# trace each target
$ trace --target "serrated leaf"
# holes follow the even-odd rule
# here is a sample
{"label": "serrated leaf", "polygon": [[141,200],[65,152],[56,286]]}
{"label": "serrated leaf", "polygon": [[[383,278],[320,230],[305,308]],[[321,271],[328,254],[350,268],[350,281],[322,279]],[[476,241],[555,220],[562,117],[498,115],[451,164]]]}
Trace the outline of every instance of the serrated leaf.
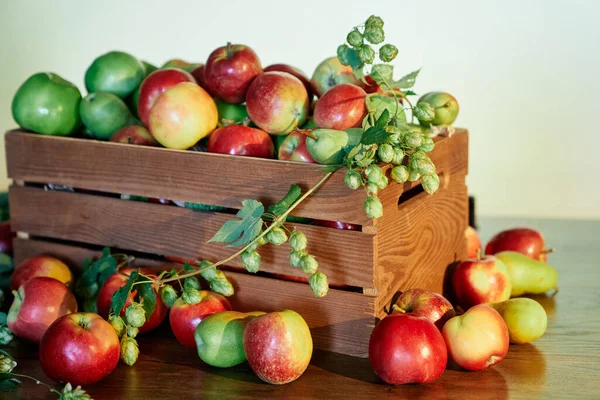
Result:
{"label": "serrated leaf", "polygon": [[347,60],[349,65],[351,66],[353,70],[362,70],[363,63],[362,62],[358,57],[358,56],[355,50],[351,48],[349,48],[346,53]]}
{"label": "serrated leaf", "polygon": [[247,199],[242,201],[242,209],[239,210],[236,216],[243,219],[248,218],[257,218],[261,217],[264,212],[264,207],[262,203],[256,200],[251,199]]}
{"label": "serrated leaf", "polygon": [[379,86],[385,83],[389,83],[393,81],[393,66],[388,64],[375,64],[372,68],[370,76]]}
{"label": "serrated leaf", "polygon": [[412,88],[414,85],[417,77],[420,71],[420,69],[417,70],[412,72],[404,76],[400,79],[397,81],[395,81],[391,84],[393,88],[404,89]]}
{"label": "serrated leaf", "polygon": [[384,129],[379,127],[373,126],[365,131],[363,135],[361,140],[361,144],[365,144],[366,145],[383,143],[389,135]]}
{"label": "serrated leaf", "polygon": [[98,273],[97,280],[101,288],[108,278],[116,272],[117,268],[117,260],[113,257],[109,255],[107,258],[102,259],[97,262]]}
{"label": "serrated leaf", "polygon": [[130,273],[129,277],[124,286],[118,289],[113,295],[111,299],[111,311],[116,315],[120,315],[120,313],[123,308],[124,307],[134,283],[136,282],[139,276],[139,270],[135,270]]}
{"label": "serrated leaf", "polygon": [[260,217],[254,221],[250,223],[244,231],[240,238],[229,245],[229,247],[245,246],[257,237],[260,233],[263,221]]}
{"label": "serrated leaf", "polygon": [[260,225],[263,221],[261,217],[264,212],[264,208],[263,204],[255,200],[247,200],[242,201],[242,208],[236,215],[241,220],[232,220],[226,221],[216,234],[208,242],[216,242],[229,243],[236,246],[243,246],[250,242],[256,235],[257,230],[256,225]]}
{"label": "serrated leaf", "polygon": [[388,110],[391,118],[402,121],[406,121],[406,117],[402,106],[396,98],[385,95],[373,95],[366,98],[365,104],[368,111],[374,113],[374,117],[377,121],[382,114],[384,110]]}
{"label": "serrated leaf", "polygon": [[292,204],[301,196],[301,188],[296,184],[292,184],[287,194],[280,201],[275,204],[270,206],[268,210],[277,216],[280,216],[287,211]]}
{"label": "serrated leaf", "polygon": [[329,165],[319,169],[322,171],[326,173],[334,172],[344,167],[342,166],[344,165],[337,164],[333,164],[335,165]]}
{"label": "serrated leaf", "polygon": [[411,90],[406,90],[402,92],[407,96],[414,96],[418,94]]}
{"label": "serrated leaf", "polygon": [[376,121],[374,126],[378,128],[382,128],[382,129],[386,127],[390,119],[390,113],[388,109],[384,109],[383,111]]}
{"label": "serrated leaf", "polygon": [[363,68],[361,68],[353,70],[354,75],[356,79],[361,81],[362,82],[366,85],[368,85],[363,70]]}
{"label": "serrated leaf", "polygon": [[137,285],[137,295],[142,301],[142,305],[145,311],[146,320],[149,320],[155,308],[156,304],[156,294],[152,286],[151,282],[146,278],[142,278],[149,282]]}

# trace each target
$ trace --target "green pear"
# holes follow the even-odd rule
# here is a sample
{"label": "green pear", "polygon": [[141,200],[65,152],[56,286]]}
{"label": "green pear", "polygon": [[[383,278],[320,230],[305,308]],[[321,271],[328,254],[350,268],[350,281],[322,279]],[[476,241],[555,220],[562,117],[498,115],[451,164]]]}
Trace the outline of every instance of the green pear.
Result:
{"label": "green pear", "polygon": [[557,285],[558,273],[553,267],[547,264],[530,258],[518,252],[508,251],[504,251],[494,255],[503,262],[507,268],[512,287],[511,297],[516,297],[525,294],[541,294],[553,289],[557,289]]}
{"label": "green pear", "polygon": [[344,156],[344,148],[348,146],[350,138],[348,132],[329,129],[313,129],[307,136],[306,143],[307,149],[312,158],[318,163],[327,165],[334,164],[339,164],[342,160]]}
{"label": "green pear", "polygon": [[355,146],[359,144],[362,138],[363,133],[363,129],[361,128],[349,128],[344,131],[348,133],[349,138],[348,145],[351,146]]}
{"label": "green pear", "polygon": [[528,343],[539,338],[545,333],[547,326],[547,316],[543,307],[535,300],[528,298],[516,298],[493,304],[488,304],[496,310],[502,317],[508,327],[510,342],[516,344]]}

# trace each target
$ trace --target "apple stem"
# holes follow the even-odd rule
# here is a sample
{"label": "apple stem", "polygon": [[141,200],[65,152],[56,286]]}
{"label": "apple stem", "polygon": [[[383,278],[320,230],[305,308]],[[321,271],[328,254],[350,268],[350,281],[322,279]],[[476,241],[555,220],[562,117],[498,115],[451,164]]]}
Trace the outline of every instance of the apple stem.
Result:
{"label": "apple stem", "polygon": [[392,313],[405,313],[405,310],[401,308],[396,304],[395,303],[392,307]]}
{"label": "apple stem", "polygon": [[540,251],[541,254],[547,254],[555,252],[555,248],[553,248],[545,249],[545,248]]}
{"label": "apple stem", "polygon": [[295,128],[294,131],[302,134],[314,140],[318,140],[318,137],[310,132],[310,130],[305,130],[297,128]]}
{"label": "apple stem", "polygon": [[481,248],[478,248],[476,251],[476,257],[477,261],[480,261],[481,259]]}
{"label": "apple stem", "polygon": [[226,52],[227,58],[231,58],[233,55],[232,49],[232,45],[231,42],[227,42],[226,48]]}

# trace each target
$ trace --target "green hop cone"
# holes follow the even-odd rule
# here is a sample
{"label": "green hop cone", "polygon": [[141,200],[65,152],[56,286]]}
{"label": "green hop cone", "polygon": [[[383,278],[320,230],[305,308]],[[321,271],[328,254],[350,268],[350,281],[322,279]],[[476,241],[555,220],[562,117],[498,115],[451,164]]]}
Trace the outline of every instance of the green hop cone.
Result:
{"label": "green hop cone", "polygon": [[422,143],[422,136],[421,132],[414,130],[412,130],[407,132],[404,138],[404,142],[405,146],[411,149],[415,149],[421,145]]}
{"label": "green hop cone", "polygon": [[403,183],[407,181],[409,177],[409,172],[406,166],[402,165],[399,165],[393,168],[392,169],[390,175],[392,179],[398,183]]}
{"label": "green hop cone", "polygon": [[436,172],[435,167],[429,158],[426,159],[420,158],[411,157],[410,166],[411,170],[415,171],[422,175],[430,175]]}
{"label": "green hop cone", "polygon": [[178,297],[176,292],[174,288],[170,285],[169,286],[168,284],[161,288],[160,292],[161,298],[164,304],[169,308],[171,308],[173,304],[174,304]]}
{"label": "green hop cone", "polygon": [[216,275],[215,279],[210,281],[210,286],[211,290],[224,296],[228,297],[234,295],[234,289],[230,282],[222,271],[218,271]]}
{"label": "green hop cone", "polygon": [[401,135],[400,133],[390,131],[389,130],[390,134],[385,140],[385,143],[392,144],[390,145],[395,145],[399,143]]}
{"label": "green hop cone", "polygon": [[183,301],[187,304],[191,305],[199,303],[202,299],[202,297],[199,290],[192,288],[184,288],[181,296]]}
{"label": "green hop cone", "polygon": [[343,44],[337,47],[337,56],[339,61],[342,65],[346,66],[350,64],[350,59],[349,61],[348,55],[350,48],[345,44]]}
{"label": "green hop cone", "polygon": [[384,44],[379,50],[379,57],[381,61],[385,62],[389,62],[393,61],[396,57],[398,53],[398,48],[395,46],[391,44]]}
{"label": "green hop cone", "polygon": [[16,361],[9,356],[4,354],[0,354],[0,373],[9,373],[15,368],[17,364]]}
{"label": "green hop cone", "polygon": [[424,189],[428,194],[432,194],[436,192],[439,188],[440,184],[440,181],[439,176],[435,173],[434,173],[430,175],[425,175],[421,177],[421,182]]}
{"label": "green hop cone", "polygon": [[184,280],[184,288],[193,288],[199,290],[200,290],[200,283],[197,278],[193,277],[189,277]]}
{"label": "green hop cone", "polygon": [[146,321],[145,312],[141,304],[137,303],[133,303],[127,307],[125,313],[125,319],[127,324],[135,327],[139,327],[143,326]]}
{"label": "green hop cone", "polygon": [[380,218],[383,214],[383,209],[382,205],[380,201],[377,197],[373,196],[367,196],[363,204],[363,208],[368,218],[373,219]]}
{"label": "green hop cone", "polygon": [[131,326],[127,326],[126,330],[127,334],[130,338],[135,338],[139,332],[139,329],[136,327]]}
{"label": "green hop cone", "polygon": [[370,184],[371,183],[376,183],[380,181],[382,176],[384,175],[382,169],[378,166],[374,164],[371,164],[365,171],[365,173]]}
{"label": "green hop cone", "polygon": [[367,20],[365,23],[365,28],[367,29],[371,29],[375,28],[382,29],[384,25],[384,24],[383,20],[379,17],[374,15],[371,15]]}
{"label": "green hop cone", "polygon": [[241,255],[241,259],[243,267],[249,272],[256,273],[260,269],[261,257],[259,253],[255,251],[247,252],[249,251],[244,251]]}
{"label": "green hop cone", "polygon": [[203,271],[201,271],[200,274],[206,281],[210,282],[216,278],[217,272],[218,270],[215,268],[209,268],[213,263],[209,261],[205,260],[201,261],[199,268]]}
{"label": "green hop cone", "polygon": [[415,105],[413,109],[413,113],[416,118],[421,122],[429,122],[433,120],[435,116],[435,110],[429,103],[423,102]]}
{"label": "green hop cone", "polygon": [[397,165],[401,165],[403,162],[405,155],[404,151],[399,147],[394,147],[394,156],[392,162],[392,164]]}
{"label": "green hop cone", "polygon": [[391,144],[386,143],[379,145],[378,151],[377,153],[382,162],[386,163],[390,163],[393,160],[394,156],[394,149]]}
{"label": "green hop cone", "polygon": [[121,340],[121,347],[120,351],[121,359],[124,363],[130,366],[134,365],[137,360],[139,353],[138,345],[136,339],[129,337],[125,335]]}
{"label": "green hop cone", "polygon": [[356,52],[359,59],[362,63],[366,64],[370,64],[374,61],[375,55],[375,53],[373,49],[370,45],[364,44],[357,48]]}
{"label": "green hop cone", "polygon": [[14,337],[14,336],[8,327],[8,326],[4,325],[0,325],[0,345],[6,345],[10,343]]}
{"label": "green hop cone", "polygon": [[268,241],[276,246],[278,246],[286,242],[287,240],[287,236],[285,232],[282,228],[278,227],[276,227],[269,231],[266,236]]}
{"label": "green hop cone", "polygon": [[364,38],[369,42],[373,44],[378,44],[382,43],[385,39],[385,35],[383,29],[379,28],[372,27],[370,28],[366,28],[365,31]]}
{"label": "green hop cone", "polygon": [[389,182],[388,178],[384,175],[383,175],[380,181],[376,183],[377,187],[382,190],[386,188],[388,186]]}
{"label": "green hop cone", "polygon": [[427,135],[423,135],[422,139],[422,143],[417,149],[417,150],[425,152],[429,152],[433,150],[435,146],[433,139]]}
{"label": "green hop cone", "polygon": [[112,314],[109,317],[108,321],[113,328],[117,334],[118,337],[121,338],[125,332],[125,324],[122,318],[119,316]]}
{"label": "green hop cone", "polygon": [[375,195],[377,194],[379,189],[379,185],[376,183],[368,183],[366,187],[367,193],[371,195]]}
{"label": "green hop cone", "polygon": [[297,231],[293,231],[291,234],[289,239],[291,248],[295,251],[302,251],[306,249],[307,245],[307,239],[305,235],[301,232]]}
{"label": "green hop cone", "polygon": [[326,275],[321,272],[316,272],[309,277],[309,284],[315,296],[319,298],[324,297],[327,293],[329,289],[328,281]]}
{"label": "green hop cone", "polygon": [[421,177],[420,173],[416,172],[418,171],[410,170],[409,177],[409,181],[414,182],[418,181]]}
{"label": "green hop cone", "polygon": [[344,178],[344,181],[347,187],[353,190],[357,189],[361,186],[362,182],[362,178],[359,172],[355,171],[357,170],[348,170]]}
{"label": "green hop cone", "polygon": [[290,265],[295,268],[300,268],[302,264],[302,259],[305,253],[303,252],[293,251],[291,252],[290,253]]}
{"label": "green hop cone", "polygon": [[91,396],[84,391],[80,386],[73,388],[71,383],[67,383],[64,387],[60,394],[59,400],[92,400]]}
{"label": "green hop cone", "polygon": [[301,260],[300,265],[303,272],[307,274],[312,274],[316,272],[319,266],[317,261],[314,256],[313,256],[309,254],[304,254]]}
{"label": "green hop cone", "polygon": [[354,47],[358,47],[362,45],[363,43],[363,35],[356,29],[354,29],[348,34],[346,39],[349,44]]}

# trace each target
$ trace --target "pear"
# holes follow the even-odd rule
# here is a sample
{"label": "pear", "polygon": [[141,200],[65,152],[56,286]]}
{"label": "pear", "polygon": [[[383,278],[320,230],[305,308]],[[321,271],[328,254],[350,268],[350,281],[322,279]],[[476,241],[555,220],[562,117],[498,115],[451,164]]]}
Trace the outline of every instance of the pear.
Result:
{"label": "pear", "polygon": [[363,132],[362,128],[349,128],[344,130],[347,132],[349,137],[348,145],[351,146],[355,146],[360,143],[360,142],[362,138]]}
{"label": "pear", "polygon": [[488,304],[496,310],[503,318],[508,328],[510,342],[516,344],[528,343],[537,339],[545,333],[547,326],[547,316],[543,307],[535,300],[528,298],[515,298],[498,303]]}
{"label": "pear", "polygon": [[520,253],[512,251],[504,251],[494,255],[503,262],[507,268],[512,287],[511,293],[511,297],[516,297],[525,294],[541,294],[553,289],[557,289],[557,285],[558,273],[553,267],[545,263],[531,259]]}
{"label": "pear", "polygon": [[303,134],[307,135],[306,144],[309,153],[314,160],[321,164],[337,164],[341,162],[344,156],[344,149],[349,143],[349,135],[347,132],[330,129],[315,129]]}

